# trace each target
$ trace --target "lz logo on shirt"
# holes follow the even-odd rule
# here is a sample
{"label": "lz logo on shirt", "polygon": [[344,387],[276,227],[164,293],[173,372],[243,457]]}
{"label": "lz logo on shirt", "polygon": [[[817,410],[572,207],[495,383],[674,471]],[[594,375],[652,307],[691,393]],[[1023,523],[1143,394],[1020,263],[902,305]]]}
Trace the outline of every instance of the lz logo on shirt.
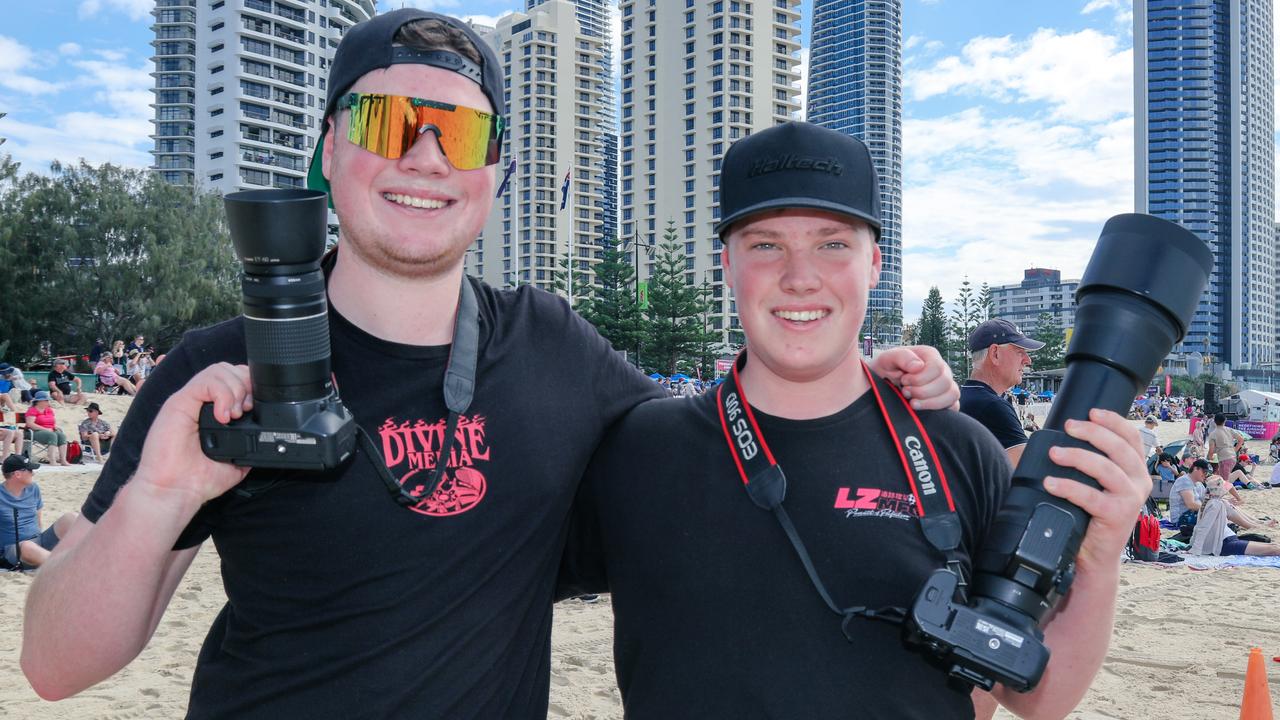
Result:
{"label": "lz logo on shirt", "polygon": [[878,517],[907,520],[916,516],[915,499],[912,495],[883,490],[879,488],[858,488],[840,487],[837,492],[834,508],[838,510],[845,510],[845,518],[866,517]]}
{"label": "lz logo on shirt", "polygon": [[[484,497],[487,487],[485,475],[476,467],[478,462],[490,460],[490,450],[485,442],[485,418],[481,416],[460,416],[451,452],[438,488],[411,509],[428,516],[448,516],[463,513],[475,507]],[[445,427],[444,418],[429,424],[424,420],[398,422],[389,417],[378,430],[387,468],[399,477],[400,484],[412,495],[418,496],[425,490],[423,486],[438,463]]]}

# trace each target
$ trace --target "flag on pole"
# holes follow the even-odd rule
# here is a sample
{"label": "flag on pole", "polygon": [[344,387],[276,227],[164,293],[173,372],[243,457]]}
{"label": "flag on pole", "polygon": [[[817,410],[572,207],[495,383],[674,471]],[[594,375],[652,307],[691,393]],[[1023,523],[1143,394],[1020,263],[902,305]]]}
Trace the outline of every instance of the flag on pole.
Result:
{"label": "flag on pole", "polygon": [[516,168],[516,160],[512,159],[507,168],[503,180],[498,189],[495,197],[501,197],[506,189],[509,181]]}
{"label": "flag on pole", "polygon": [[565,209],[569,191],[572,171],[570,168],[566,173],[561,189],[562,199],[560,206],[561,210]]}

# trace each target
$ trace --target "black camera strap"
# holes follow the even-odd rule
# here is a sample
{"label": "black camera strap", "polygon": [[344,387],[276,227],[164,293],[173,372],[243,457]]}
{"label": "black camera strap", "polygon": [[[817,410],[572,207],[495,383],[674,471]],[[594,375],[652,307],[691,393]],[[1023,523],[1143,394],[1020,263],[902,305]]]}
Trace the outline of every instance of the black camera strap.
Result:
{"label": "black camera strap", "polygon": [[[869,608],[862,605],[840,609],[826,589],[797,530],[785,510],[786,478],[763,436],[738,379],[739,372],[746,364],[747,354],[743,350],[716,394],[722,429],[747,493],[757,506],[774,514],[796,552],[818,594],[832,611],[844,618],[842,625],[845,635],[852,641],[847,624],[855,616],[898,623],[905,619],[906,609],[901,607]],[[915,502],[921,528],[927,540],[944,555],[948,567],[958,578],[957,594],[962,603],[966,582],[958,552],[961,530],[953,499],[943,469],[927,432],[907,400],[894,385],[875,375],[864,362],[862,366],[900,459]]]}
{"label": "black camera strap", "polygon": [[444,399],[449,412],[435,465],[421,489],[411,494],[390,473],[381,454],[366,431],[358,425],[358,433],[363,450],[367,453],[392,497],[402,506],[411,508],[432,495],[440,484],[455,442],[455,436],[460,416],[467,411],[474,395],[479,347],[479,316],[477,299],[469,278],[463,274],[450,352],[446,367],[443,388]]}

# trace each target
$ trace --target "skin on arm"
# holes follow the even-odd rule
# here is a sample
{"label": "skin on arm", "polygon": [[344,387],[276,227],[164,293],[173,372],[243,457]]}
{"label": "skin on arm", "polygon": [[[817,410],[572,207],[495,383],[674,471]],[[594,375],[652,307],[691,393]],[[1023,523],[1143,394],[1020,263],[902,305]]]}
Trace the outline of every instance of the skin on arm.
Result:
{"label": "skin on arm", "polygon": [[1053,447],[1049,457],[1060,466],[1074,468],[1095,479],[1102,488],[1093,488],[1072,480],[1050,477],[1044,481],[1047,491],[1084,509],[1092,518],[1076,558],[1076,577],[1071,590],[1045,624],[1045,641],[1052,654],[1042,680],[1034,691],[1022,695],[998,685],[992,693],[999,703],[1021,717],[1065,717],[1083,697],[1104,659],[1112,631],[1119,578],[1119,556],[1132,531],[1137,515],[1151,489],[1138,432],[1116,413],[1094,409],[1090,414],[1090,422],[1068,421],[1065,430],[1070,436],[1089,442],[1104,455],[1076,448]]}
{"label": "skin on arm", "polygon": [[213,401],[215,417],[223,424],[251,409],[248,367],[220,364],[204,369],[164,403],[149,431],[135,475],[120,489],[110,509],[95,524],[82,517],[75,520],[31,585],[26,601],[21,666],[34,690],[46,700],[71,696],[113,675],[145,647],[175,589],[199,548],[172,550],[177,538],[203,503],[224,493],[242,480],[248,469],[211,461],[199,450],[197,418],[203,402]]}
{"label": "skin on arm", "polygon": [[[1187,509],[1199,512],[1201,508],[1201,504],[1195,497],[1195,493],[1191,490],[1180,490],[1179,493],[1183,500],[1184,505]],[[1172,519],[1176,521],[1178,519],[1174,518]]]}

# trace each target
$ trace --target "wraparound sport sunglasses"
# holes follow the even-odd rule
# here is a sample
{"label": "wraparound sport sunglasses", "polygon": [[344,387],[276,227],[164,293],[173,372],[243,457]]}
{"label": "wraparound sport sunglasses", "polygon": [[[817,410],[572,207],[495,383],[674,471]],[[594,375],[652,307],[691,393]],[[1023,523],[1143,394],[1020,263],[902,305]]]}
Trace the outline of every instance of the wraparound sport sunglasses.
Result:
{"label": "wraparound sport sunglasses", "polygon": [[452,166],[460,170],[475,169],[498,162],[504,126],[503,116],[472,108],[413,97],[379,94],[349,93],[340,100],[339,110],[350,109],[348,141],[388,159],[399,159],[428,131],[433,131],[442,151]]}

